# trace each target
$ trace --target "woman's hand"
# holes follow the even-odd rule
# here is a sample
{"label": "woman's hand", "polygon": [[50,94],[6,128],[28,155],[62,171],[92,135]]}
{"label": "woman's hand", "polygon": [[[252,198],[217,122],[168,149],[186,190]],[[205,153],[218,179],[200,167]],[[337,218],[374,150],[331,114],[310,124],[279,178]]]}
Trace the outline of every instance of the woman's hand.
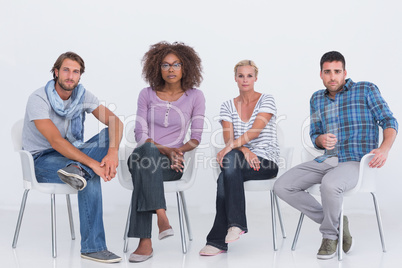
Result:
{"label": "woman's hand", "polygon": [[162,146],[163,147],[159,148],[160,152],[165,155],[170,159],[171,163],[171,168],[177,172],[183,172],[184,164],[183,166],[184,160],[184,156],[183,152],[179,149],[177,148],[173,148]]}
{"label": "woman's hand", "polygon": [[224,156],[232,150],[232,147],[229,145],[224,148],[219,152],[218,153],[216,157],[216,159],[218,163],[221,167],[223,167],[223,163],[222,163]]}
{"label": "woman's hand", "polygon": [[245,147],[243,147],[242,151],[246,160],[250,166],[252,168],[257,171],[260,169],[260,161],[255,153],[254,153],[247,148]]}

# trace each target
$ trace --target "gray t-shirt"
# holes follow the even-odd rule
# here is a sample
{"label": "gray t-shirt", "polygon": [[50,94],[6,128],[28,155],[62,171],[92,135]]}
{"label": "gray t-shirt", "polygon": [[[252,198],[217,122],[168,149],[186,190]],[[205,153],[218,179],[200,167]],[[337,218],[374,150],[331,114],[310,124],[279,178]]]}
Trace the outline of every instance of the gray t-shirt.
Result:
{"label": "gray t-shirt", "polygon": [[[22,141],[23,149],[28,151],[32,154],[48,149],[52,148],[48,141],[37,129],[33,120],[45,119],[49,119],[53,122],[60,132],[62,137],[66,139],[66,134],[70,121],[65,118],[58,115],[54,112],[48,99],[44,87],[42,87],[33,92],[30,96],[27,103],[22,136]],[[82,108],[86,113],[92,113],[99,105],[99,100],[87,90],[85,92]],[[71,104],[71,99],[64,101],[65,109]]]}

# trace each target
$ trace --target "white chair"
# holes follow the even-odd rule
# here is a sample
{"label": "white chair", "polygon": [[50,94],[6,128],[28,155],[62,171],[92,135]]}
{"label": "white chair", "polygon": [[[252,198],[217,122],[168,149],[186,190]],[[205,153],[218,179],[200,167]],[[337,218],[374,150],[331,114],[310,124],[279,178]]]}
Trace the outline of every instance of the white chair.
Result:
{"label": "white chair", "polygon": [[[293,156],[293,147],[284,147],[284,135],[280,127],[277,125],[277,133],[280,150],[280,155],[278,167],[279,167],[279,171],[276,177],[268,180],[251,180],[244,182],[245,191],[269,191],[270,193],[271,219],[272,223],[273,245],[274,250],[277,251],[276,226],[276,216],[275,207],[278,214],[279,221],[282,233],[283,238],[286,238],[286,234],[282,219],[281,213],[277,196],[276,195],[273,190],[274,183],[280,176],[290,168]],[[215,177],[217,179],[221,171],[218,164],[213,168]],[[212,147],[213,156],[216,156],[220,149],[216,147]]]}
{"label": "white chair", "polygon": [[[178,210],[179,222],[181,238],[182,250],[184,254],[187,253],[187,245],[184,224],[186,225],[190,242],[193,240],[185,198],[184,191],[190,188],[194,184],[195,178],[195,174],[194,170],[195,166],[195,159],[196,149],[185,153],[184,157],[185,161],[185,168],[183,172],[183,175],[180,180],[172,181],[164,181],[164,193],[176,193]],[[128,128],[125,138],[126,144],[122,144],[119,151],[119,155],[118,178],[121,185],[132,192],[133,188],[131,174],[128,169],[127,162],[128,157],[130,156],[136,146],[135,142],[133,142],[134,128]],[[123,251],[127,253],[128,245],[128,232],[130,220],[131,208],[131,200],[124,234],[124,246]]]}
{"label": "white chair", "polygon": [[46,194],[50,194],[51,198],[51,216],[52,238],[52,255],[55,259],[57,257],[56,238],[56,218],[55,195],[58,194],[65,194],[67,203],[68,213],[70,223],[71,239],[75,240],[75,234],[72,213],[71,209],[70,194],[75,194],[78,192],[68,185],[60,183],[39,183],[36,178],[35,174],[33,157],[29,151],[22,150],[22,138],[23,120],[20,120],[13,125],[11,132],[12,139],[15,151],[19,153],[21,159],[21,163],[23,179],[23,186],[25,190],[23,196],[13,241],[12,247],[16,248],[17,243],[22,220],[29,191],[33,189]]}
{"label": "white chair", "polygon": [[[375,154],[366,154],[361,160],[360,164],[359,175],[358,181],[356,186],[352,189],[348,191],[343,194],[344,197],[349,197],[355,194],[360,193],[371,193],[373,199],[376,215],[380,237],[382,245],[383,252],[386,252],[386,250],[383,232],[382,223],[379,207],[375,193],[376,189],[377,168],[371,168],[367,165],[371,160]],[[304,217],[304,213],[301,213],[292,245],[292,250],[294,251],[297,243]],[[315,184],[306,191],[316,196],[320,196],[320,184]],[[338,260],[341,261],[343,257],[342,242],[343,244],[343,237],[344,236],[340,235],[338,241]],[[302,158],[303,162],[305,162],[313,159],[315,157],[304,149],[302,152]],[[343,202],[340,216],[339,221],[340,222],[339,233],[342,234],[343,232]]]}

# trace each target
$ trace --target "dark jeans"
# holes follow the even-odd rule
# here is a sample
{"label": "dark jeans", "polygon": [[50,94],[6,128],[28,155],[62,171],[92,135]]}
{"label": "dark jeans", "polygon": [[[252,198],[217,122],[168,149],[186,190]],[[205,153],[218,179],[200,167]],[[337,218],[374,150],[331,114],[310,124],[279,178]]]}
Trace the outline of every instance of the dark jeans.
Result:
{"label": "dark jeans", "polygon": [[245,203],[244,182],[250,180],[261,180],[274,178],[277,174],[278,170],[278,165],[269,160],[258,157],[261,162],[259,172],[251,168],[245,159],[243,153],[238,150],[232,150],[223,158],[223,167],[217,181],[216,216],[213,226],[207,237],[207,245],[211,245],[222,250],[227,250],[227,243],[224,243],[228,228],[235,226],[246,232],[248,231],[247,226],[245,210]]}
{"label": "dark jeans", "polygon": [[141,146],[136,148],[130,156],[128,160],[128,166],[132,177],[134,189],[132,194],[130,222],[128,237],[151,238],[152,224],[152,215],[158,209],[166,209],[163,181],[179,180],[182,176],[182,172],[177,172],[170,168],[170,161],[167,156],[161,154],[155,145],[151,143],[146,143]]}

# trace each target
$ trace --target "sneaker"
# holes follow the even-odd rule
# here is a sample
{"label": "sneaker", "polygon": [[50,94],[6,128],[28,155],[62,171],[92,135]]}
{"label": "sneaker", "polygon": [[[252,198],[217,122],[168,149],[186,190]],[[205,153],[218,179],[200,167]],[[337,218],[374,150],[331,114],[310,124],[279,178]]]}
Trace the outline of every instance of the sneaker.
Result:
{"label": "sneaker", "polygon": [[343,242],[342,247],[344,252],[346,253],[350,253],[352,249],[352,237],[350,233],[349,226],[349,224],[347,216],[343,216]]}
{"label": "sneaker", "polygon": [[82,258],[91,260],[106,263],[116,263],[121,261],[122,259],[122,258],[107,250],[104,250],[102,251],[90,253],[81,253],[81,256]]}
{"label": "sneaker", "polygon": [[84,173],[80,167],[76,165],[70,165],[66,167],[61,169],[57,170],[58,175],[62,181],[69,185],[73,188],[80,191],[84,189],[86,187],[87,183],[84,177]]}
{"label": "sneaker", "polygon": [[333,240],[325,238],[323,238],[321,246],[317,254],[317,258],[320,259],[330,259],[334,257],[336,253],[337,248],[338,240]]}
{"label": "sneaker", "polygon": [[244,234],[244,231],[239,228],[234,226],[229,228],[227,234],[225,238],[225,243],[230,243],[235,241],[239,239],[240,237],[240,235]]}
{"label": "sneaker", "polygon": [[209,245],[206,245],[200,250],[199,255],[204,256],[213,256],[217,255],[221,253],[225,253],[226,251],[227,250],[222,250],[213,246]]}

